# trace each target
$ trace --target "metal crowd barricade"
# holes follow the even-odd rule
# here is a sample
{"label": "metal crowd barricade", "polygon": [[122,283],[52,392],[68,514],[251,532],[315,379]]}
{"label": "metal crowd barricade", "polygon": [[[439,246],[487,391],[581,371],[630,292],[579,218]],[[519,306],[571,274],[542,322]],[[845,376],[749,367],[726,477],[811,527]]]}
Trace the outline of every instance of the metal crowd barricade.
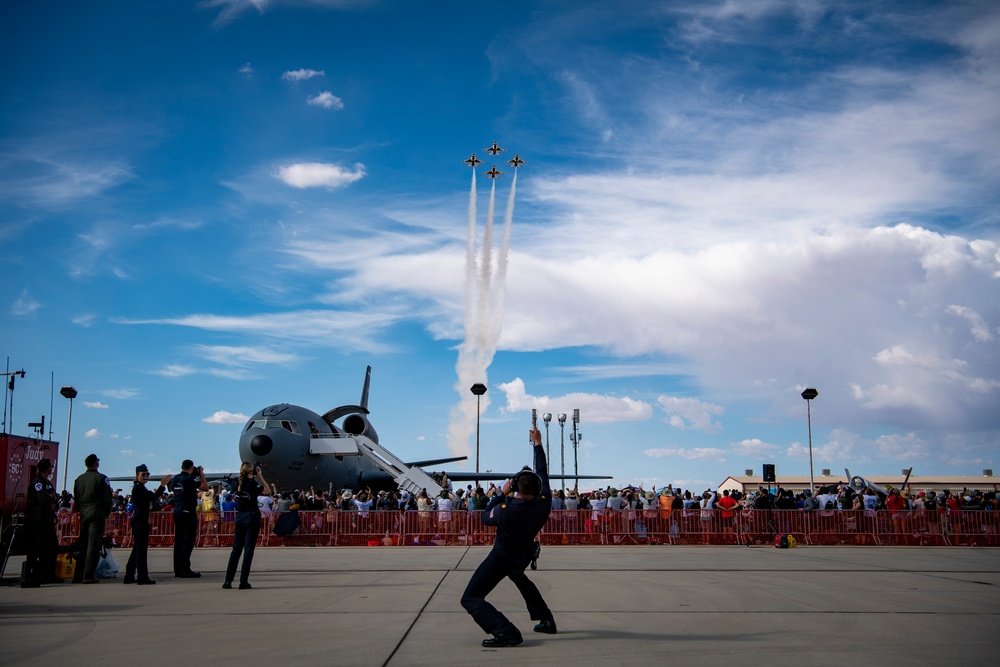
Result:
{"label": "metal crowd barricade", "polygon": [[[734,545],[772,542],[775,535],[788,534],[804,545],[979,546],[1000,547],[1000,512],[981,511],[943,512],[908,511],[774,510],[733,510],[730,517],[722,510],[691,509],[670,511],[650,510],[554,510],[538,536],[543,545]],[[277,513],[262,516],[258,546],[377,546],[490,545],[495,537],[495,528],[481,524],[481,512],[391,511],[330,511],[299,511],[301,525],[290,536],[278,537],[272,532]],[[233,543],[234,514],[216,511],[199,514],[198,547],[231,547]],[[172,547],[175,538],[172,512],[153,512],[150,516],[150,547]],[[115,513],[107,519],[105,532],[120,547],[132,547],[132,535],[128,515]],[[75,545],[79,535],[79,514],[60,512],[56,519],[57,536],[61,547]]]}

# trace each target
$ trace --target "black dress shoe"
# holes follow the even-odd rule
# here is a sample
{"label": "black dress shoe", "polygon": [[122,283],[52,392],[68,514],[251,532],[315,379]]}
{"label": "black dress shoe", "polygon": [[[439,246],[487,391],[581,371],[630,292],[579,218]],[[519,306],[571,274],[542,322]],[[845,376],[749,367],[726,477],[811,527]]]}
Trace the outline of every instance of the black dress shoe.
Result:
{"label": "black dress shoe", "polygon": [[507,633],[482,640],[482,646],[490,648],[501,647],[511,647],[519,645],[524,641],[520,633]]}
{"label": "black dress shoe", "polygon": [[252,589],[252,586],[248,583],[240,583],[238,587],[239,590],[243,590]]}
{"label": "black dress shoe", "polygon": [[225,581],[222,586],[222,588],[228,590],[232,588],[232,585],[230,581]]}
{"label": "black dress shoe", "polygon": [[543,620],[534,626],[533,630],[538,633],[553,634],[557,634],[557,629],[554,620]]}
{"label": "black dress shoe", "polygon": [[156,584],[156,581],[148,578],[144,579],[139,579],[137,582],[138,585],[152,585]]}
{"label": "black dress shoe", "polygon": [[126,575],[123,579],[123,583],[126,584],[135,584],[137,580],[134,576],[128,576]]}
{"label": "black dress shoe", "polygon": [[189,572],[175,575],[176,577],[183,578],[200,578],[201,574],[197,572],[191,571]]}

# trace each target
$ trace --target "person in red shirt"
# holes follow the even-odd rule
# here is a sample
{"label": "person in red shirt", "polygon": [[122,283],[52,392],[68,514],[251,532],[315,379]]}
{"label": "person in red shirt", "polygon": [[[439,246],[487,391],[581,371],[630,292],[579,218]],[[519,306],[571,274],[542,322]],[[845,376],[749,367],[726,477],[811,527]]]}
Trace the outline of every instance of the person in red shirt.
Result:
{"label": "person in red shirt", "polygon": [[902,535],[905,525],[905,514],[908,509],[908,503],[906,499],[902,497],[897,489],[891,489],[889,495],[886,500],[886,508],[890,511],[897,545],[901,544]]}
{"label": "person in red shirt", "polygon": [[722,509],[722,522],[725,532],[729,533],[733,533],[734,517],[734,508],[738,507],[738,502],[730,496],[730,492],[728,489],[723,491],[723,497],[716,502],[717,506]]}

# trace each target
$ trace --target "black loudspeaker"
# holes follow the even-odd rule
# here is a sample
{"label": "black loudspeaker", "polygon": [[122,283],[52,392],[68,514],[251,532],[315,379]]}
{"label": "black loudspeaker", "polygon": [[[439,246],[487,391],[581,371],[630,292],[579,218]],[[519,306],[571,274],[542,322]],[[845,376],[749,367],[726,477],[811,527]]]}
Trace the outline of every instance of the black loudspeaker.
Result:
{"label": "black loudspeaker", "polygon": [[776,482],[775,473],[775,464],[763,464],[763,482]]}

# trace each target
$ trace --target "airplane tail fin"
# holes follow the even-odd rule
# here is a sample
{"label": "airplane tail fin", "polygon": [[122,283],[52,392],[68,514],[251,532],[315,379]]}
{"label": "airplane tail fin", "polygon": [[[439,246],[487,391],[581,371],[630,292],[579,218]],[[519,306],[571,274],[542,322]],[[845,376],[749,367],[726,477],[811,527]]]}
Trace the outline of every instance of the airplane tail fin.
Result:
{"label": "airplane tail fin", "polygon": [[367,366],[366,375],[360,401],[360,405],[367,414],[368,411],[368,401],[370,385],[371,371],[371,365]]}

